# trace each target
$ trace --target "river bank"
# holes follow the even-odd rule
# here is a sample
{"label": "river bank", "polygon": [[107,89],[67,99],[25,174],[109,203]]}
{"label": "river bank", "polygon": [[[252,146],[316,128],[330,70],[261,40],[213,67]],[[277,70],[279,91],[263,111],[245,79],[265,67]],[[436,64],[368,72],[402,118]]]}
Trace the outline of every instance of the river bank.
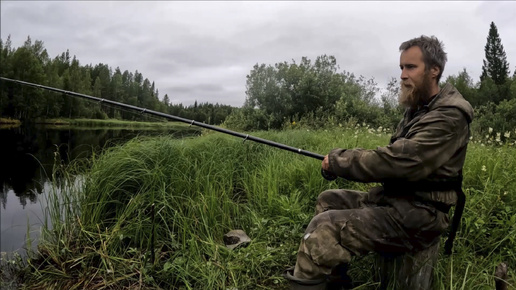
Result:
{"label": "river bank", "polygon": [[[281,275],[284,269],[294,264],[298,243],[313,213],[313,207],[318,193],[328,188],[346,188],[365,190],[373,185],[355,183],[340,179],[329,183],[320,176],[320,161],[265,146],[216,133],[209,133],[200,138],[177,140],[164,137],[133,140],[121,146],[114,147],[94,159],[81,187],[72,182],[64,183],[66,198],[55,196],[49,199],[49,218],[53,225],[53,229],[44,229],[38,251],[25,262],[19,263],[15,273],[25,287],[90,288],[201,289],[289,289]],[[492,287],[494,283],[494,267],[502,261],[515,266],[516,230],[516,180],[511,176],[516,170],[516,151],[511,145],[491,146],[479,140],[471,142],[464,170],[464,189],[468,197],[462,223],[455,244],[455,255],[440,257],[437,272],[438,289],[467,289]],[[335,147],[350,148],[358,147],[372,149],[388,143],[389,134],[368,128],[313,130],[291,130],[276,132],[257,132],[255,136],[322,154]],[[352,278],[373,288],[372,271],[374,261],[369,256],[355,260],[350,271]],[[243,229],[253,241],[246,247],[230,250],[224,246],[223,235],[233,229]],[[72,165],[58,170],[61,176],[72,176],[75,169]]]}

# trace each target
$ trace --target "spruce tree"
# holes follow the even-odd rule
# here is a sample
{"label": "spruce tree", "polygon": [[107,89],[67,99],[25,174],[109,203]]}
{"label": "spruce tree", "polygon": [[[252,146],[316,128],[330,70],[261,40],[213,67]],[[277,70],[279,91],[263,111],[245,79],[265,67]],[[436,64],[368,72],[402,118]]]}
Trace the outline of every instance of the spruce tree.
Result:
{"label": "spruce tree", "polygon": [[483,62],[481,80],[482,82],[486,77],[490,77],[493,80],[495,84],[499,85],[504,84],[509,76],[509,64],[507,61],[506,55],[496,26],[495,26],[494,22],[491,22],[486,44],[485,47],[485,58]]}

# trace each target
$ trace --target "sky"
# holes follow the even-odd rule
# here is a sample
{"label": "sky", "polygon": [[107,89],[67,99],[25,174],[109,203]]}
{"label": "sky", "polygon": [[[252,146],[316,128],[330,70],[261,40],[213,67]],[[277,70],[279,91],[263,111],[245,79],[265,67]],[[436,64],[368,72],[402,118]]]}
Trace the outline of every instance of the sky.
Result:
{"label": "sky", "polygon": [[138,71],[156,85],[161,99],[166,93],[174,104],[192,105],[195,101],[224,104],[239,107],[243,105],[246,97],[246,78],[255,64],[273,65],[280,62],[299,63],[303,56],[313,60],[322,55],[335,56],[341,72],[345,71],[369,79],[373,78],[382,89],[392,77],[399,78],[399,45],[404,41],[422,35],[434,35],[444,43],[448,59],[443,75],[443,80],[450,75],[456,75],[465,68],[475,81],[479,79],[490,22],[495,22],[510,65],[511,76],[516,67],[516,1],[426,1],[205,1],[111,1],[1,1],[0,3],[1,17],[0,31],[3,42],[10,34],[13,48],[20,47],[29,35],[33,41],[41,39],[50,57],[54,58],[67,50],[79,60],[81,65],[101,63],[132,72]]}

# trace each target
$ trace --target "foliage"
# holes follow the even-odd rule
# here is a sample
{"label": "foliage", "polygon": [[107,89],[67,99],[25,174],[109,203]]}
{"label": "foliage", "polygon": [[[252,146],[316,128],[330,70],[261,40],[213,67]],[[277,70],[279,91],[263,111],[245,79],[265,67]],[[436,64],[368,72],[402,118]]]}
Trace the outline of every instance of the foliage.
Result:
{"label": "foliage", "polygon": [[510,132],[516,127],[516,121],[513,116],[516,116],[516,99],[512,99],[508,101],[506,99],[497,105],[491,102],[477,108],[475,112],[478,116],[472,126],[473,128],[473,133],[478,136],[483,136],[487,134],[490,134],[494,131],[500,134]]}
{"label": "foliage", "polygon": [[475,112],[475,116],[472,125],[473,135],[480,136],[484,136],[489,129],[498,132],[504,133],[516,128],[516,121],[514,118],[516,111],[516,76],[507,79],[504,84],[499,85],[495,84],[491,78],[487,78],[475,84],[465,69],[457,75],[451,75],[445,80],[457,88],[460,93],[472,104]]}
{"label": "foliage", "polygon": [[264,130],[270,129],[272,120],[270,115],[266,115],[264,111],[259,109],[255,109],[248,107],[244,106],[233,111],[226,119],[222,125],[231,129],[239,131]]}
{"label": "foliage", "polygon": [[242,127],[257,129],[277,129],[291,123],[309,119],[315,123],[323,124],[329,122],[333,119],[339,122],[346,122],[352,119],[374,125],[379,125],[387,127],[394,127],[398,120],[392,121],[400,115],[398,106],[392,102],[393,91],[397,92],[396,81],[391,82],[381,101],[374,99],[379,90],[373,79],[367,80],[362,76],[357,78],[354,74],[345,71],[339,72],[337,61],[334,56],[321,55],[313,62],[304,56],[298,65],[293,59],[292,63],[282,62],[274,65],[256,64],[247,77],[247,97],[243,110],[235,113],[227,123],[228,126],[241,127],[239,123],[247,124]]}

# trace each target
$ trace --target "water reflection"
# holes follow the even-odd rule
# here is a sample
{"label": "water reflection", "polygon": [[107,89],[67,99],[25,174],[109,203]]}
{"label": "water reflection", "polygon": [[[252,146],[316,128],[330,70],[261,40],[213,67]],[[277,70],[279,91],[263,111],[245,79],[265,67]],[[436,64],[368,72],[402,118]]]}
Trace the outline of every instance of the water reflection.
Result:
{"label": "water reflection", "polygon": [[40,224],[43,220],[44,198],[50,187],[52,169],[57,156],[60,157],[58,161],[66,164],[75,159],[91,157],[93,153],[98,153],[104,148],[125,142],[137,136],[148,135],[168,135],[178,138],[199,134],[199,129],[191,127],[187,130],[178,131],[164,130],[138,130],[124,129],[114,130],[109,128],[95,129],[84,128],[80,129],[76,128],[48,127],[32,125],[6,129],[0,129],[0,200],[1,204],[0,217],[1,224],[0,233],[0,252],[20,251],[25,245],[27,232],[29,232],[32,238],[37,238]]}

